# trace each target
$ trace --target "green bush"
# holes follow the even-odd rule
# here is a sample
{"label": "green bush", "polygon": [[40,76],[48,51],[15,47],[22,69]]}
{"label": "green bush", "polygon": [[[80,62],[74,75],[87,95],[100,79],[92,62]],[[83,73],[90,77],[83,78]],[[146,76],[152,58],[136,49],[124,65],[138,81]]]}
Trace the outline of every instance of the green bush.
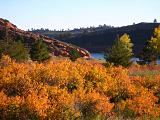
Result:
{"label": "green bush", "polygon": [[44,43],[42,39],[40,39],[34,43],[31,48],[30,55],[31,53],[31,59],[35,61],[39,61],[40,62],[45,60],[49,58],[50,56],[49,57],[49,52],[47,47],[45,43]]}

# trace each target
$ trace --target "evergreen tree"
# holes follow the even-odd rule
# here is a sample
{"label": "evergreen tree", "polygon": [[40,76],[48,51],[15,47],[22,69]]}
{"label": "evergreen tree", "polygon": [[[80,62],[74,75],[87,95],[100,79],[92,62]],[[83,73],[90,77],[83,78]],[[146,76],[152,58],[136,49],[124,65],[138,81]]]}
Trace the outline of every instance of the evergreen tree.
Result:
{"label": "evergreen tree", "polygon": [[121,66],[128,67],[130,64],[131,66],[132,61],[131,63],[131,58],[133,54],[132,50],[133,44],[132,45],[131,40],[129,36],[130,35],[125,34],[123,35],[119,38],[118,36],[118,38],[113,45],[108,51],[105,55],[105,58],[107,62],[112,63],[116,66],[123,65]]}
{"label": "evergreen tree", "polygon": [[7,31],[6,30],[5,36],[4,34],[3,39],[0,40],[0,57],[3,55],[1,54],[8,55],[12,58],[17,60],[18,61],[28,60],[29,58],[29,49],[24,46],[24,44],[19,41],[20,42],[17,42],[9,35]]}
{"label": "evergreen tree", "polygon": [[149,41],[147,41],[145,45],[141,54],[140,55],[140,59],[142,60],[142,64],[146,64],[155,63],[158,57],[158,54],[156,50],[151,46]]}
{"label": "evergreen tree", "polygon": [[147,41],[145,47],[144,46],[143,51],[140,57],[145,63],[155,63],[158,58],[160,54],[160,26],[156,27],[158,28],[155,28],[153,37],[151,37],[151,39]]}
{"label": "evergreen tree", "polygon": [[155,20],[152,22],[157,23],[157,19],[153,19]]}
{"label": "evergreen tree", "polygon": [[40,39],[39,40],[35,42],[31,48],[30,55],[31,53],[31,59],[35,61],[40,61],[38,62],[43,61],[49,58],[49,53],[48,49],[46,45],[43,41],[44,40]]}
{"label": "evergreen tree", "polygon": [[4,54],[9,54],[11,58],[13,58],[17,60],[18,61],[22,61],[30,59],[29,58],[29,52],[28,48],[25,48],[24,44],[20,42],[12,42],[14,43],[10,43],[7,47],[6,52],[5,50]]}
{"label": "evergreen tree", "polygon": [[153,37],[151,39],[149,42],[150,44],[153,48],[154,49],[159,53],[160,53],[160,26],[156,27],[158,28],[155,28]]}
{"label": "evergreen tree", "polygon": [[78,51],[74,49],[72,51],[71,49],[70,55],[70,59],[73,61],[77,61],[75,60],[81,57]]}

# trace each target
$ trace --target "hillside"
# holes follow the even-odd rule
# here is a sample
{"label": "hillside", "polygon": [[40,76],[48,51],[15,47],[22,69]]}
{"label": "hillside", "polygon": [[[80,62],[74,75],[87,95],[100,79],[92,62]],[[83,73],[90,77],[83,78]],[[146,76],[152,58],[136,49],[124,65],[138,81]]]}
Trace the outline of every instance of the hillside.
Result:
{"label": "hillside", "polygon": [[68,44],[64,42],[62,42],[56,39],[50,38],[44,35],[38,34],[38,33],[36,34],[22,30],[17,28],[16,25],[15,25],[11,23],[7,20],[0,18],[0,38],[1,40],[4,36],[2,35],[6,34],[6,30],[8,35],[9,34],[12,38],[16,39],[14,40],[19,39],[23,38],[24,40],[25,45],[29,47],[36,41],[41,38],[43,39],[43,40],[47,45],[51,54],[57,56],[59,56],[70,57],[72,49],[73,50],[74,50],[78,51],[81,56],[82,57],[86,57],[86,58],[90,57],[90,53],[86,50],[82,48],[78,47],[74,45]]}
{"label": "hillside", "polygon": [[129,34],[134,44],[134,52],[136,55],[140,53],[146,41],[146,40],[150,39],[153,33],[153,29],[159,25],[160,25],[160,23],[146,23],[142,22],[142,23],[131,25],[120,27],[115,27],[103,25],[104,26],[85,28],[77,29],[66,31],[51,31],[42,29],[40,30],[33,30],[33,32],[37,33],[41,33],[47,36],[56,38],[62,40],[62,41],[74,44],[84,48],[90,51],[91,52],[103,52],[107,49],[106,48],[112,45],[114,40],[116,39],[117,35],[121,35],[125,33]]}

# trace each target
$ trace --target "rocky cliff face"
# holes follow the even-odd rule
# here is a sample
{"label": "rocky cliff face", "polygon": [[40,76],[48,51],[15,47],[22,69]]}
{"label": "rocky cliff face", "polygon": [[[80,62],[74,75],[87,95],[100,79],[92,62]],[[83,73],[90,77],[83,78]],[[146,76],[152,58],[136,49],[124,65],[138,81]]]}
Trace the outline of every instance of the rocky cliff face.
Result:
{"label": "rocky cliff face", "polygon": [[82,57],[86,58],[90,58],[90,53],[86,50],[82,48],[69,44],[68,44],[64,42],[62,42],[56,39],[50,38],[46,36],[38,34],[30,33],[32,32],[27,32],[23,30],[17,28],[16,25],[15,25],[11,23],[7,20],[0,18],[0,32],[3,32],[6,28],[8,32],[12,37],[18,38],[19,37],[23,38],[25,43],[30,47],[34,42],[41,38],[45,41],[44,42],[48,45],[49,50],[52,55],[59,56],[70,57],[70,54],[72,50],[77,50],[81,56]]}

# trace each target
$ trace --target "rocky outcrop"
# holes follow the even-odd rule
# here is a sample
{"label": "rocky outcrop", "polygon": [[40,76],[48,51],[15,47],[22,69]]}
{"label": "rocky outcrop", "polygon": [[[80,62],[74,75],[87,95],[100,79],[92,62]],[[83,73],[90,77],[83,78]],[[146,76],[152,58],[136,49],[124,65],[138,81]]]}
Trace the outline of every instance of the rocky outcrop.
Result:
{"label": "rocky outcrop", "polygon": [[70,54],[72,50],[77,50],[81,56],[82,57],[86,58],[90,58],[90,53],[86,50],[82,48],[78,47],[74,45],[69,44],[64,42],[62,42],[56,39],[50,38],[46,36],[38,34],[36,34],[22,30],[17,28],[17,26],[11,23],[7,20],[0,18],[0,32],[1,32],[7,29],[8,33],[13,37],[17,38],[19,37],[23,38],[25,43],[30,47],[34,42],[41,38],[42,38],[47,45],[51,54],[57,56],[71,57],[70,56]]}

